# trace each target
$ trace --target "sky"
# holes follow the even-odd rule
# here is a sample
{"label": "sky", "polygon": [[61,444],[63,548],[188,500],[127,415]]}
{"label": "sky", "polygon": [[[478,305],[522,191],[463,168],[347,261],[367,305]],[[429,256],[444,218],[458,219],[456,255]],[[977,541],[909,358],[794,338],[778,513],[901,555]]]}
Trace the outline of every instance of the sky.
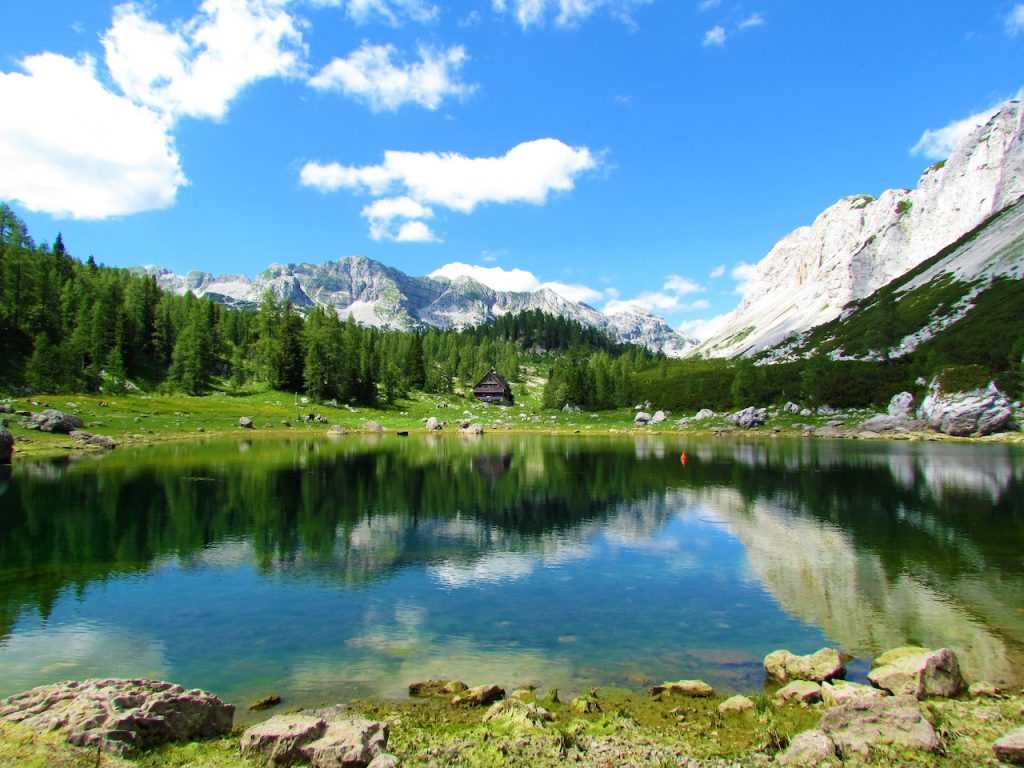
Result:
{"label": "sky", "polygon": [[60,232],[73,255],[116,266],[158,265],[172,270],[256,274],[272,263],[320,262],[361,254],[412,274],[470,275],[497,289],[530,290],[543,286],[611,313],[625,307],[651,310],[690,334],[738,304],[743,276],[782,237],[845,195],[914,186],[925,167],[949,154],[957,139],[1024,86],[1024,6],[1015,0],[827,3],[763,0],[156,0],[134,3],[39,0],[0,7],[0,197],[25,219],[37,241],[50,241]]}

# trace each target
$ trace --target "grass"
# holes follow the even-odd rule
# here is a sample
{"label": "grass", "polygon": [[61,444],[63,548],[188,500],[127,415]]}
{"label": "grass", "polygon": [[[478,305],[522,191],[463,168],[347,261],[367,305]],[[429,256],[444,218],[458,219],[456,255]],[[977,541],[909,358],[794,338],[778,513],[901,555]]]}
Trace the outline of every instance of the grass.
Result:
{"label": "grass", "polygon": [[[680,763],[683,757],[724,760],[736,766],[761,765],[798,733],[816,725],[824,706],[776,706],[767,696],[758,696],[754,711],[723,717],[716,708],[723,699],[652,698],[642,693],[613,689],[596,692],[601,711],[583,716],[574,713],[568,703],[539,702],[554,715],[554,721],[540,729],[499,722],[482,723],[483,709],[455,708],[442,699],[419,702],[357,701],[351,707],[355,714],[390,723],[389,750],[406,766],[446,765],[485,768],[508,766],[547,768],[583,760],[589,764],[652,766]],[[923,707],[942,739],[942,752],[935,755],[902,750],[878,752],[864,766],[936,766],[948,768],[964,768],[993,763],[991,748],[993,741],[1022,724],[1022,696],[1013,696],[998,700],[928,702]],[[97,768],[97,752],[67,746],[54,734],[38,735],[16,725],[0,724],[0,766],[22,766],[26,768]],[[193,744],[169,745],[128,760],[102,754],[99,765],[108,768],[256,768],[254,763],[239,756],[237,735]]]}

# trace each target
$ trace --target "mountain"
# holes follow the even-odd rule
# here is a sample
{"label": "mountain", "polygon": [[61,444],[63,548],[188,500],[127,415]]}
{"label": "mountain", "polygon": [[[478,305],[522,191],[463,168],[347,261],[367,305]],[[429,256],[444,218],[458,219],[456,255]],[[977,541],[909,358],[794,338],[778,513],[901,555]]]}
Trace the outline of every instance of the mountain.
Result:
{"label": "mountain", "polygon": [[818,216],[811,226],[802,227],[781,240],[754,268],[752,278],[744,285],[742,303],[720,323],[716,332],[690,352],[716,358],[755,354],[837,318],[850,303],[861,300],[943,250],[1016,201],[1024,194],[1024,109],[1019,101],[1009,102],[988,121],[965,137],[947,160],[927,168],[914,190],[886,190],[877,199],[867,195],[847,196]]}
{"label": "mountain", "polygon": [[289,299],[300,311],[320,304],[334,309],[344,318],[351,316],[360,324],[406,330],[429,326],[444,329],[460,329],[486,323],[497,317],[535,309],[598,328],[620,342],[637,344],[672,357],[681,357],[697,342],[676,332],[662,319],[642,311],[626,310],[607,315],[583,303],[573,302],[546,288],[533,292],[499,292],[467,277],[454,279],[410,276],[398,270],[359,255],[318,264],[274,264],[254,279],[244,275],[216,275],[193,271],[184,276],[150,266],[141,270],[155,276],[160,287],[182,295],[187,291],[234,307],[255,307],[268,288],[280,299]]}

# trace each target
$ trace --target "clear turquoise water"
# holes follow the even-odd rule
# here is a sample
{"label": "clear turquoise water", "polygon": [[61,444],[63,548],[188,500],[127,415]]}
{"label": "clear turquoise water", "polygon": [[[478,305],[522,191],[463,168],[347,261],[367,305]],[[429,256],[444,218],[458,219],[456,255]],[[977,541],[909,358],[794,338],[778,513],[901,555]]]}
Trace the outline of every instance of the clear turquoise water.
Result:
{"label": "clear turquoise water", "polygon": [[274,690],[295,706],[371,695],[402,696],[410,681],[436,676],[576,690],[595,685],[642,686],[649,680],[701,677],[724,689],[751,690],[762,686],[761,658],[778,647],[804,652],[835,644],[861,657],[851,675],[862,675],[872,653],[906,642],[954,646],[970,676],[1012,684],[1024,654],[1024,453],[999,445],[522,437],[487,435],[483,439],[409,438],[232,442],[139,449],[71,463],[19,463],[0,477],[0,697],[49,681],[96,676],[154,676],[212,690],[240,704]]}

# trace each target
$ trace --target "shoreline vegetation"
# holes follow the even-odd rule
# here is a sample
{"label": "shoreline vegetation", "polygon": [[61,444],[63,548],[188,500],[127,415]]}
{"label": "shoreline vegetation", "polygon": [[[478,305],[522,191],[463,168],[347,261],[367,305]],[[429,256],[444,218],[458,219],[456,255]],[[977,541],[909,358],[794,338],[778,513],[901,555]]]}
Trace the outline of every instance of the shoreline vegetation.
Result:
{"label": "shoreline vegetation", "polygon": [[[663,423],[634,424],[634,408],[588,412],[543,409],[535,397],[513,407],[489,405],[465,398],[414,393],[390,407],[336,406],[312,403],[285,392],[268,390],[239,395],[225,392],[202,396],[151,394],[62,394],[0,399],[11,412],[0,415],[15,440],[15,459],[48,459],[84,453],[102,453],[107,448],[72,435],[28,429],[23,415],[50,408],[82,418],[85,433],[110,438],[119,447],[139,447],[174,441],[228,439],[317,438],[350,433],[369,434],[428,433],[427,420],[434,417],[444,426],[433,434],[461,433],[461,424],[479,424],[485,433],[647,437],[741,437],[745,439],[796,438],[1024,443],[1024,432],[1008,431],[980,437],[956,437],[925,429],[882,434],[858,430],[859,425],[878,411],[874,409],[853,409],[803,415],[771,410],[765,424],[748,430],[735,426],[723,414],[695,423],[692,414],[670,413]],[[251,428],[240,427],[240,419],[251,419]],[[680,427],[676,422],[685,417],[690,422]]]}
{"label": "shoreline vegetation", "polygon": [[[1024,696],[983,683],[966,686],[952,651],[907,647],[892,650],[876,659],[869,677],[876,687],[844,682],[846,656],[830,648],[804,657],[778,651],[765,657],[765,689],[748,695],[720,693],[698,680],[658,684],[638,679],[647,691],[603,687],[574,696],[530,686],[508,692],[493,683],[470,688],[460,681],[434,680],[410,684],[407,700],[366,699],[324,709],[294,709],[274,695],[248,708],[260,712],[261,721],[247,727],[223,722],[221,700],[205,692],[148,681],[96,681],[48,686],[19,697],[28,715],[22,723],[0,717],[0,765],[28,768],[259,768],[266,765],[310,764],[312,752],[299,754],[304,742],[296,733],[306,726],[321,726],[314,739],[331,736],[348,751],[343,766],[521,766],[535,768],[573,764],[592,766],[751,766],[782,765],[945,766],[961,768],[998,764],[1015,753],[993,746],[1007,744],[1009,733],[1019,737],[1024,719]],[[151,688],[168,718],[175,702],[168,703],[167,688],[191,709],[191,728],[202,728],[199,702],[212,701],[221,720],[217,734],[126,752],[98,748],[110,722],[66,700],[70,688],[95,707],[107,687],[112,705],[107,714],[130,732]],[[66,733],[46,728],[33,716],[46,717],[53,711],[70,714]],[[78,717],[86,736],[71,736]],[[335,762],[311,760],[313,765],[334,766]],[[88,745],[72,747],[66,737]],[[140,695],[124,696],[126,686]]]}

